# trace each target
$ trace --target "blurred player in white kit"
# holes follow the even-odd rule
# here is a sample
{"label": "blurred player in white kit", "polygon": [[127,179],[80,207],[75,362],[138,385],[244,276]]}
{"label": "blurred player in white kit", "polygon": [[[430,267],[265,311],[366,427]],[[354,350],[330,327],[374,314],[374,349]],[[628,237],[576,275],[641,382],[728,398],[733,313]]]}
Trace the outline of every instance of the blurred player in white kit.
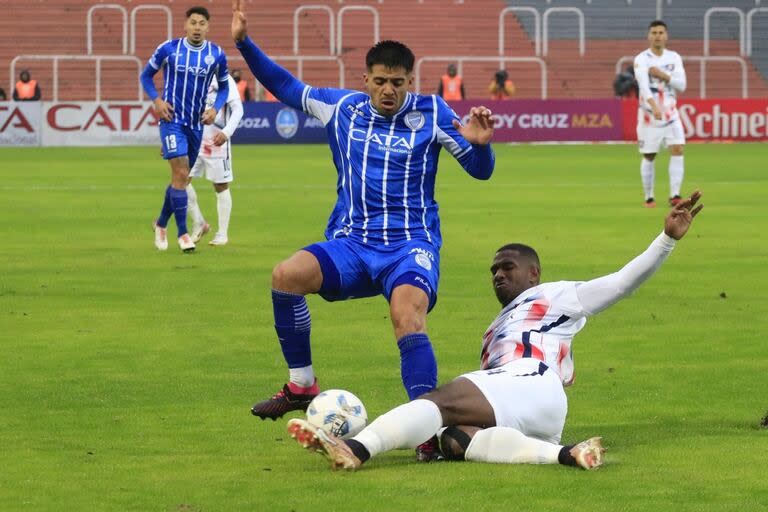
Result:
{"label": "blurred player in white kit", "polygon": [[[193,177],[205,177],[211,182],[216,193],[218,220],[218,231],[208,245],[217,246],[228,244],[228,229],[232,206],[232,200],[229,185],[233,180],[231,145],[231,138],[243,115],[243,106],[234,80],[229,76],[229,90],[226,104],[219,112],[213,124],[205,126],[200,151],[196,162],[190,172],[189,181],[186,190],[189,198],[188,209],[193,223],[192,236],[193,242],[198,243],[210,229],[210,225],[206,222],[200,209],[195,190],[191,183]],[[218,85],[213,81],[208,93],[207,102],[212,102],[216,97]]]}
{"label": "blurred player in white kit", "polygon": [[645,197],[645,206],[651,208],[656,206],[654,197],[655,157],[663,142],[669,149],[671,154],[668,168],[670,184],[669,203],[673,206],[681,201],[680,192],[684,174],[684,162],[683,151],[685,143],[684,133],[677,109],[677,94],[686,91],[686,75],[680,55],[673,51],[666,49],[668,38],[667,26],[662,20],[655,20],[649,24],[648,39],[651,47],[637,55],[634,60],[635,75],[639,90],[639,105],[637,127],[639,150],[643,155],[641,163],[641,175]]}

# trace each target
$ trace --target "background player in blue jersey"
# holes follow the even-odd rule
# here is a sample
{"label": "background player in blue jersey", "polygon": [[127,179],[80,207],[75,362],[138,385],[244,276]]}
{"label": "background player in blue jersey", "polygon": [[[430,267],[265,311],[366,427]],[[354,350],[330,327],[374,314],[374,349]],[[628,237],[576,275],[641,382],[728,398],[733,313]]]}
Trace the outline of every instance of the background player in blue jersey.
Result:
{"label": "background player in blue jersey", "polygon": [[[185,252],[193,251],[196,247],[187,231],[186,220],[188,198],[186,188],[190,170],[198,154],[202,137],[203,125],[213,123],[217,113],[228,99],[228,74],[226,58],[222,48],[204,39],[208,33],[210,15],[205,7],[192,7],[186,12],[185,37],[166,41],[156,49],[141,75],[141,83],[149,98],[154,102],[156,111],[161,120],[160,129],[163,157],[168,160],[171,168],[171,184],[166,188],[163,206],[154,226],[156,247],[160,250],[166,250],[168,246],[166,229],[170,216],[174,215],[177,225],[179,246]],[[219,85],[218,94],[212,108],[206,108],[206,95],[215,74]],[[164,86],[162,96],[157,93],[152,77],[163,67]]]}
{"label": "background player in blue jersey", "polygon": [[[437,380],[436,360],[426,330],[426,314],[435,305],[439,274],[441,235],[434,189],[439,151],[444,146],[474,178],[486,180],[492,175],[495,157],[489,144],[493,133],[491,112],[484,107],[473,107],[468,124],[462,127],[455,113],[438,96],[422,96],[410,93],[414,55],[405,45],[394,41],[381,41],[366,56],[365,92],[315,88],[305,85],[266,56],[246,35],[246,21],[238,0],[233,0],[233,38],[256,78],[282,102],[318,118],[325,124],[336,170],[338,198],[325,233],[327,241],[307,246],[276,266],[272,275],[272,292],[276,331],[290,372],[289,382],[274,397],[252,406],[253,415],[275,419],[289,411],[304,409],[319,390],[311,363],[310,316],[304,296],[314,292],[331,301],[383,294],[390,304],[390,315],[401,356],[402,381],[411,400],[435,388]],[[420,457],[430,458],[432,443],[422,447]]]}

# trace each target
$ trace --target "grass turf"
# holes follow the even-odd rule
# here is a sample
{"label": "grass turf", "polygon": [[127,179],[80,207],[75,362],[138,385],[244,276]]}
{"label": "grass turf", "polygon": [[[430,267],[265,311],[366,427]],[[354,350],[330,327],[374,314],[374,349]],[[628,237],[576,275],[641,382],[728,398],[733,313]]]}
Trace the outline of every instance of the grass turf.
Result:
{"label": "grass turf", "polygon": [[[269,510],[499,510],[759,510],[768,507],[765,465],[768,431],[758,426],[768,407],[768,362],[766,358],[768,217],[765,206],[767,145],[690,145],[687,151],[685,189],[702,188],[706,208],[661,271],[630,298],[592,319],[574,341],[577,381],[568,391],[570,409],[563,440],[602,435],[609,449],[606,467],[590,473],[557,466],[519,466],[460,463],[417,465],[410,450],[383,454],[354,474],[330,473],[323,458],[304,453],[285,434],[284,421],[264,422],[250,416],[248,406],[278,390],[287,376],[272,326],[269,275],[274,264],[304,245],[319,240],[335,197],[335,175],[325,146],[236,146],[231,243],[222,249],[202,245],[194,255],[154,251],[150,223],[159,208],[168,171],[154,148],[0,149],[0,202],[3,211],[0,286],[0,468],[0,510],[244,510],[265,506]],[[444,234],[439,302],[428,320],[443,382],[477,367],[481,335],[498,310],[490,285],[489,265],[496,247],[514,240],[534,245],[543,260],[543,280],[583,280],[613,271],[643,250],[661,229],[666,208],[643,209],[638,156],[633,146],[497,146],[497,171],[489,183],[470,179],[444,154],[437,182]],[[363,399],[372,418],[404,400],[398,356],[383,298],[330,304],[311,296],[314,361],[322,386],[350,389]],[[196,184],[204,212],[215,221],[214,194],[202,180]],[[666,153],[657,160],[657,199],[661,205],[667,193]]]}

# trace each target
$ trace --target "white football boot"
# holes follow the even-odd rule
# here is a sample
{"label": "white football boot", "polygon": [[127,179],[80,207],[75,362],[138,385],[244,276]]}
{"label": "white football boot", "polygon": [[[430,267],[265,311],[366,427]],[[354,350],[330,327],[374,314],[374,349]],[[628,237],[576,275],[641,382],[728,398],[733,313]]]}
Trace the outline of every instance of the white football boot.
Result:
{"label": "white football boot", "polygon": [[209,245],[214,246],[222,246],[227,244],[228,242],[228,237],[225,235],[220,233],[216,233],[214,237],[210,242],[209,240]]}
{"label": "white football boot", "polygon": [[303,447],[309,450],[318,452],[331,461],[331,470],[344,469],[353,471],[359,468],[362,464],[361,460],[357,458],[349,447],[343,440],[332,435],[312,425],[307,421],[299,418],[295,418],[288,421],[287,428],[289,435],[293,438]]}
{"label": "white football boot", "polygon": [[205,236],[210,230],[210,226],[208,222],[203,222],[203,223],[195,227],[192,232],[191,235],[192,242],[199,243],[203,236]]}
{"label": "white football boot", "polygon": [[178,238],[178,244],[182,251],[186,253],[195,251],[195,244],[187,232]]}
{"label": "white football boot", "polygon": [[160,227],[155,220],[153,224],[154,238],[154,243],[157,249],[161,251],[164,251],[168,249],[167,228]]}
{"label": "white football boot", "polygon": [[603,464],[603,457],[605,450],[601,443],[602,437],[593,437],[574,446],[571,450],[571,454],[582,468],[589,470],[596,469]]}

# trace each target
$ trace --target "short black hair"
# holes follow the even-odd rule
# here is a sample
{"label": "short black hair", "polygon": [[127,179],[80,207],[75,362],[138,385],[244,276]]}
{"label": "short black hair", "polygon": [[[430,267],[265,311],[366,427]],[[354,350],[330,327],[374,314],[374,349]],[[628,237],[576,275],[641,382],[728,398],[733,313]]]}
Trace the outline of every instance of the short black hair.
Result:
{"label": "short black hair", "polygon": [[668,32],[668,28],[666,24],[663,20],[653,20],[649,25],[648,30],[649,30],[654,27],[659,26],[663,26]]}
{"label": "short black hair", "polygon": [[369,50],[366,56],[366,68],[370,71],[374,65],[379,64],[391,69],[401,67],[405,69],[409,74],[413,69],[415,57],[412,51],[405,45],[397,41],[389,40],[385,40],[377,43]]}
{"label": "short black hair", "polygon": [[523,244],[517,243],[511,243],[503,246],[498,249],[496,253],[509,250],[518,252],[521,256],[529,260],[533,263],[538,267],[541,268],[539,257],[536,251],[531,247]]}
{"label": "short black hair", "polygon": [[199,6],[195,6],[190,8],[186,12],[186,18],[189,18],[191,15],[196,14],[202,15],[206,20],[210,21],[210,16],[209,12],[205,7]]}

